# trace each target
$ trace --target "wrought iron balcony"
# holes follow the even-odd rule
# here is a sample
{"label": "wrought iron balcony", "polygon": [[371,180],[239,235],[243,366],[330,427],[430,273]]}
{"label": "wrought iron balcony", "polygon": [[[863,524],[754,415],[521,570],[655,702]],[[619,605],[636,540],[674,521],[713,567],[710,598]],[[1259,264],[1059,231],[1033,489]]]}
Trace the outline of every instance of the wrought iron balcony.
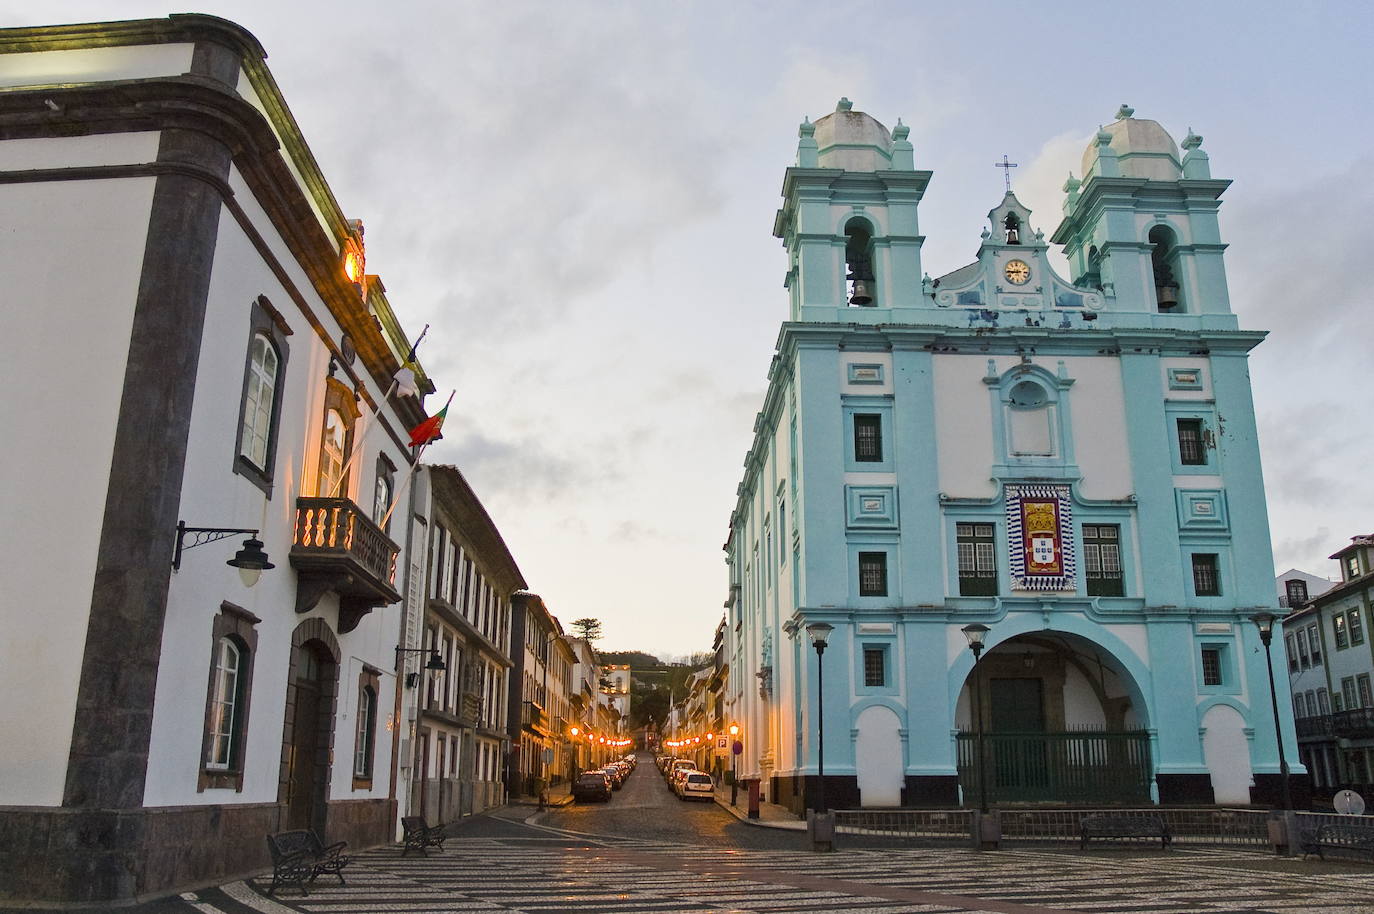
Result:
{"label": "wrought iron balcony", "polygon": [[1354,738],[1374,736],[1374,708],[1359,708],[1334,712],[1331,716],[1332,725],[1336,736]]}
{"label": "wrought iron balcony", "polygon": [[1328,714],[1298,718],[1295,721],[1296,734],[1299,739],[1308,738],[1329,738],[1334,735],[1332,718]]}
{"label": "wrought iron balcony", "polygon": [[299,574],[296,612],[309,612],[329,590],[338,593],[340,602],[339,629],[341,633],[351,631],[372,608],[397,602],[401,599],[394,586],[395,567],[399,548],[352,500],[341,498],[302,497],[297,500],[296,520],[290,562]]}

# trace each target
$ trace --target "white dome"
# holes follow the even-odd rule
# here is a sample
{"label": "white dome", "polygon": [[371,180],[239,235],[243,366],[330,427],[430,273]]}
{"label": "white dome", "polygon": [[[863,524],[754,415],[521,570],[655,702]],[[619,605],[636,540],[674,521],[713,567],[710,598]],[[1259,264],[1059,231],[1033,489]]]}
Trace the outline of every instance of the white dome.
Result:
{"label": "white dome", "polygon": [[868,114],[853,110],[849,99],[841,99],[837,110],[815,121],[815,138],[818,148],[818,165],[824,168],[840,168],[851,171],[874,171],[891,169],[892,137],[887,128]]}
{"label": "white dome", "polygon": [[[1125,116],[1102,128],[1111,137],[1111,148],[1117,155],[1122,176],[1171,181],[1179,180],[1181,169],[1178,146],[1168,132],[1156,121]],[[1082,168],[1085,178],[1096,173],[1094,169],[1099,156],[1096,137],[1085,151],[1082,158]]]}

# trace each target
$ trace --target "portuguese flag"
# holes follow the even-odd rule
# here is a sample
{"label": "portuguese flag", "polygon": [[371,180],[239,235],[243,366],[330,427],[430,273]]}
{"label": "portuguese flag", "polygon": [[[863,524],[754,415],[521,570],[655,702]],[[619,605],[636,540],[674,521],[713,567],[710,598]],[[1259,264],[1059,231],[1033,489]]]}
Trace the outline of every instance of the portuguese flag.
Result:
{"label": "portuguese flag", "polygon": [[449,400],[440,411],[410,430],[410,443],[412,447],[423,446],[428,444],[441,437],[441,429],[449,406],[453,398],[452,392]]}

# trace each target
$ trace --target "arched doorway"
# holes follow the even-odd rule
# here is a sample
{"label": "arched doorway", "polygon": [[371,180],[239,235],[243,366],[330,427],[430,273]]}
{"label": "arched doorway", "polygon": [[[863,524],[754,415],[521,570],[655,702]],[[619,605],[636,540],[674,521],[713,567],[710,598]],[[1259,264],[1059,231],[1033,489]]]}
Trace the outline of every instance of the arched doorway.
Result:
{"label": "arched doorway", "polygon": [[900,732],[901,722],[896,713],[890,708],[875,705],[864,710],[856,720],[855,762],[861,807],[889,807],[901,805],[901,797],[904,784],[905,760]]}
{"label": "arched doorway", "polygon": [[[965,682],[956,709],[959,778],[966,803],[976,802],[979,771],[986,775],[988,802],[1079,802],[1132,805],[1152,802],[1153,769],[1143,701],[1135,681],[1107,650],[1081,637],[1067,633],[1039,632],[1014,638],[986,652]],[[977,749],[980,726],[983,747],[981,767]],[[981,717],[973,697],[981,691]]]}
{"label": "arched doorway", "polygon": [[322,621],[312,618],[298,627],[294,635],[288,677],[281,774],[279,784],[279,802],[284,805],[285,827],[289,829],[313,828],[324,835],[327,816],[332,746],[338,677],[338,647],[333,635]]}

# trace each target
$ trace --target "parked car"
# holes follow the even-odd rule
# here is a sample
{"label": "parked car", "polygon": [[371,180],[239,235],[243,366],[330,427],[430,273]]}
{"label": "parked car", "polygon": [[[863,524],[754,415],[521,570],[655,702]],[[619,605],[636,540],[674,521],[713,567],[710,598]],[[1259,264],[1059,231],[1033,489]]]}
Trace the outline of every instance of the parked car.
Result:
{"label": "parked car", "polygon": [[693,767],[680,767],[674,769],[669,784],[669,789],[676,794],[679,788],[679,784],[686,778],[688,774],[697,770]]}
{"label": "parked car", "polygon": [[612,788],[609,777],[601,770],[591,770],[582,773],[574,781],[571,788],[571,792],[575,801],[579,802],[591,800],[609,801],[612,797]]}
{"label": "parked car", "polygon": [[712,799],[714,794],[714,783],[711,775],[703,771],[692,770],[684,773],[678,783],[676,792],[680,799],[685,800],[692,798]]}
{"label": "parked car", "polygon": [[610,780],[613,790],[619,790],[623,786],[624,780],[624,775],[620,768],[613,765],[609,765],[601,769]]}

